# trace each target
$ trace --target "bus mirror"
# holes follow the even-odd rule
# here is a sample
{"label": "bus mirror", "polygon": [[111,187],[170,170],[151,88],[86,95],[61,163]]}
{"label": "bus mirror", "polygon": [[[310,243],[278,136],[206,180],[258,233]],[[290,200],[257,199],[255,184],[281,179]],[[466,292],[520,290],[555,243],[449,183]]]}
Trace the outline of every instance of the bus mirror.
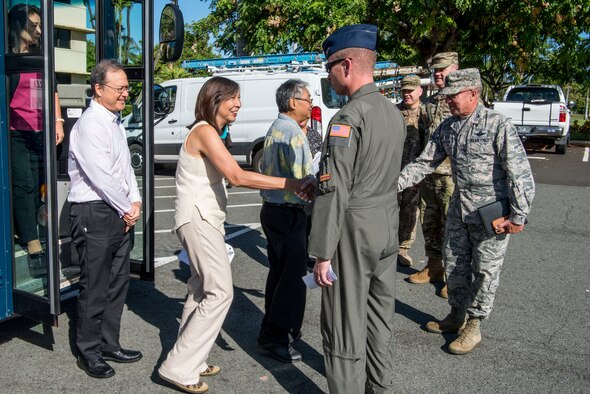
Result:
{"label": "bus mirror", "polygon": [[169,113],[170,107],[170,98],[167,91],[163,87],[159,85],[154,85],[154,110],[155,118],[158,119],[165,117]]}
{"label": "bus mirror", "polygon": [[177,5],[173,4],[167,4],[164,8],[161,15],[159,37],[160,46],[159,50],[160,62],[164,63],[171,62],[178,60],[182,53],[184,42],[184,22],[182,13]]}

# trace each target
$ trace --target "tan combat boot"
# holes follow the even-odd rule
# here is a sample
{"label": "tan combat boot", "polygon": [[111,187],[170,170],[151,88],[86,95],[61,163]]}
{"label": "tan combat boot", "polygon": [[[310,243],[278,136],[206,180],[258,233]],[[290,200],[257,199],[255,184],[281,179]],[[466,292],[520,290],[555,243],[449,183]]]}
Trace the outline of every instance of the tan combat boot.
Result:
{"label": "tan combat boot", "polygon": [[448,288],[446,284],[445,284],[443,288],[441,290],[439,294],[439,296],[443,298],[448,299]]}
{"label": "tan combat boot", "polygon": [[457,355],[462,355],[470,353],[472,350],[480,344],[482,339],[480,329],[480,319],[474,317],[470,317],[467,322],[465,327],[457,339],[450,343],[449,348],[450,353]]}
{"label": "tan combat boot", "polygon": [[455,333],[460,331],[464,327],[465,327],[466,309],[454,307],[452,307],[450,313],[443,320],[439,321],[432,321],[427,323],[425,327],[426,331],[434,333]]}
{"label": "tan combat boot", "polygon": [[413,274],[408,277],[409,282],[416,284],[423,284],[433,282],[444,282],[444,269],[442,264],[442,260],[429,258],[426,266],[419,272]]}
{"label": "tan combat boot", "polygon": [[403,266],[409,267],[412,265],[413,261],[411,257],[410,255],[409,257],[408,250],[410,249],[404,248],[400,248],[398,256],[398,263]]}

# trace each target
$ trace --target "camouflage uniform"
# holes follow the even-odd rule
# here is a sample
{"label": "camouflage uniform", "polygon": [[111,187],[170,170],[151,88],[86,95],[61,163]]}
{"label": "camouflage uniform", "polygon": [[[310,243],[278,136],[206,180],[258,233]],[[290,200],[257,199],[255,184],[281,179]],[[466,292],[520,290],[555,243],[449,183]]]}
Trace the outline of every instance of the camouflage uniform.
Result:
{"label": "camouflage uniform", "polygon": [[[427,120],[425,110],[423,106],[414,109],[406,108],[405,103],[401,103],[396,106],[401,112],[404,118],[407,132],[402,156],[402,169],[408,164],[418,157],[424,145],[425,135],[425,127]],[[419,185],[413,188],[409,188],[401,192],[398,196],[399,209],[400,209],[399,237],[400,249],[410,249],[415,239],[415,231],[418,215],[420,203],[420,191]]]}
{"label": "camouflage uniform", "polygon": [[[451,166],[448,158],[439,165],[434,172],[425,177],[421,184],[420,196],[421,200],[421,215],[422,227],[425,243],[425,253],[428,258],[438,260],[442,260],[442,251],[445,222],[449,206],[450,199],[454,189],[454,184],[451,175]],[[451,113],[444,97],[438,93],[429,97],[425,106],[427,121],[427,131],[425,141],[428,141],[442,121],[450,117]]]}
{"label": "camouflage uniform", "polygon": [[449,292],[449,304],[453,307],[466,308],[470,317],[486,318],[491,310],[508,241],[510,235],[487,236],[477,212],[477,208],[505,197],[509,197],[511,209],[510,220],[515,224],[523,224],[531,206],[535,191],[535,185],[525,151],[514,127],[508,118],[479,104],[473,114],[464,119],[454,116],[445,120],[435,132],[420,157],[406,167],[400,175],[399,191],[420,181],[428,174],[433,172],[445,158],[449,158],[456,187],[448,211],[443,252]]}

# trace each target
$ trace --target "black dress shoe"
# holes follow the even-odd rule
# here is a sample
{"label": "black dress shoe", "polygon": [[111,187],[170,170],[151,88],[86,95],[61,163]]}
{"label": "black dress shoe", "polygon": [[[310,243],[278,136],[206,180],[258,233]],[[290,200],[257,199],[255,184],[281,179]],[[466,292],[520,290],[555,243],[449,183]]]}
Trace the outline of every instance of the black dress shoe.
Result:
{"label": "black dress shoe", "polygon": [[272,357],[279,361],[286,363],[292,363],[296,362],[301,361],[302,357],[301,354],[290,345],[279,344],[275,343],[267,343],[269,344],[258,343],[258,349],[261,354],[267,355]]}
{"label": "black dress shoe", "polygon": [[77,361],[78,367],[85,371],[89,376],[96,378],[109,378],[115,375],[115,372],[113,368],[101,358],[94,360],[89,360],[79,355]]}
{"label": "black dress shoe", "polygon": [[119,363],[132,363],[138,361],[142,358],[142,352],[133,350],[127,350],[122,348],[115,352],[103,351],[102,354],[104,360],[113,361]]}

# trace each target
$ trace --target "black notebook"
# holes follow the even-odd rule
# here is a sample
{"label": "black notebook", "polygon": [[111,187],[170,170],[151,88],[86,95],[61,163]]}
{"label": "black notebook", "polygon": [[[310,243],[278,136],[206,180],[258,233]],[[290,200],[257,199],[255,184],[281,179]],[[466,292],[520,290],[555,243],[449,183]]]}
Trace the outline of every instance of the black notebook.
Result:
{"label": "black notebook", "polygon": [[477,209],[478,212],[484,226],[486,232],[489,236],[493,236],[497,235],[492,225],[492,221],[493,221],[501,217],[509,215],[511,211],[510,207],[509,198],[504,198],[494,202],[483,206]]}

